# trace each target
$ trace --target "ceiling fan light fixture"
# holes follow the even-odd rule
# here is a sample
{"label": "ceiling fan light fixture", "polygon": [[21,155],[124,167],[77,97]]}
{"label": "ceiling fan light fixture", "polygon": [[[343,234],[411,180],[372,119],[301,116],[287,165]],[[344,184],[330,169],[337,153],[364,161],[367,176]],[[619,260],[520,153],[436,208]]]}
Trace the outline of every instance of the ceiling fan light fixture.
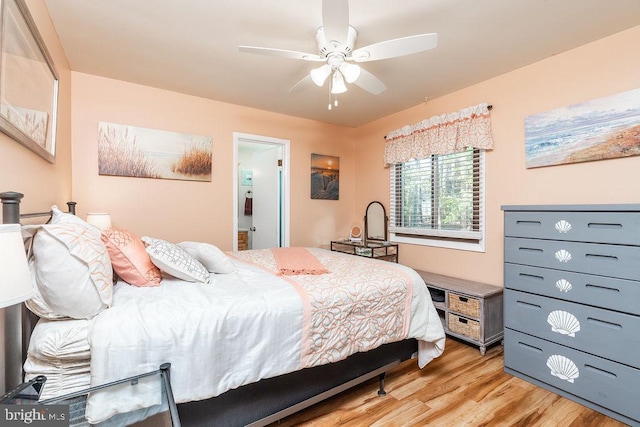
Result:
{"label": "ceiling fan light fixture", "polygon": [[343,62],[340,66],[340,71],[344,77],[347,83],[353,83],[357,80],[360,75],[361,69],[359,65]]}
{"label": "ceiling fan light fixture", "polygon": [[347,90],[342,74],[337,70],[333,72],[331,91],[332,94],[338,94],[345,93]]}
{"label": "ceiling fan light fixture", "polygon": [[324,83],[328,77],[331,73],[331,67],[327,64],[325,64],[320,67],[310,70],[310,76],[313,81],[317,86],[322,87]]}

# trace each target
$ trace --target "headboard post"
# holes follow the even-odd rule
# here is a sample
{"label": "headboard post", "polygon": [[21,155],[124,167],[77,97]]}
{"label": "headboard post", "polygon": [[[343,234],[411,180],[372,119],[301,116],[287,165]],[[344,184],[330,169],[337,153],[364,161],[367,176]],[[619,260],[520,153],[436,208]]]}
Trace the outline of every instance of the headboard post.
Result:
{"label": "headboard post", "polygon": [[0,198],[2,205],[3,223],[7,224],[16,223],[20,223],[20,205],[21,199],[25,196],[21,193],[9,191],[10,192],[6,192],[0,193]]}
{"label": "headboard post", "polygon": [[66,203],[68,207],[68,212],[74,215],[76,215],[76,207],[77,203],[73,201],[70,201]]}
{"label": "headboard post", "polygon": [[[22,382],[22,311],[21,306],[17,305],[4,308],[0,312],[4,317],[4,346],[3,350],[4,362],[4,391],[8,391]],[[20,193],[11,191],[0,193],[0,198],[2,205],[2,222],[6,224],[16,223],[20,223],[20,202],[24,195]]]}

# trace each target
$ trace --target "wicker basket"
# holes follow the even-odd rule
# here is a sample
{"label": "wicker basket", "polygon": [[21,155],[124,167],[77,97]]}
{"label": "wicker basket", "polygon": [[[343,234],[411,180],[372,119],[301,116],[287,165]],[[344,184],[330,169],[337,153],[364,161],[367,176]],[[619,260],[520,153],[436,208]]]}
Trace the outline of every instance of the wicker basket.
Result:
{"label": "wicker basket", "polygon": [[473,320],[458,316],[452,313],[448,313],[448,328],[451,332],[465,336],[473,339],[478,341],[480,337],[480,325],[478,321]]}
{"label": "wicker basket", "polygon": [[480,300],[476,298],[468,297],[460,295],[453,293],[449,293],[449,299],[448,306],[449,310],[461,314],[471,317],[478,318],[480,317]]}

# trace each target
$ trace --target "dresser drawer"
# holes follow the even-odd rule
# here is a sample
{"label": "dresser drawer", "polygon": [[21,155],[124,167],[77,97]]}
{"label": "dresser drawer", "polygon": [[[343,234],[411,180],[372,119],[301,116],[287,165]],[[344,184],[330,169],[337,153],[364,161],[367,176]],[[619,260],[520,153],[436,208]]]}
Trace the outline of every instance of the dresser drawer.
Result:
{"label": "dresser drawer", "polygon": [[504,288],[534,293],[556,298],[572,301],[634,314],[640,314],[640,282],[636,281],[556,270],[539,267],[534,267],[517,264],[506,263],[504,269]]}
{"label": "dresser drawer", "polygon": [[504,363],[506,368],[516,371],[615,412],[640,421],[640,389],[637,385],[640,381],[640,370],[617,363],[508,329],[505,329]]}
{"label": "dresser drawer", "polygon": [[625,364],[640,368],[640,316],[630,315],[522,292],[508,290],[504,293],[505,303],[505,326],[509,328],[577,349]]}
{"label": "dresser drawer", "polygon": [[518,237],[548,239],[587,242],[637,245],[640,234],[640,212],[605,212],[521,211],[521,212],[505,212],[505,235],[511,237]]}
{"label": "dresser drawer", "polygon": [[507,237],[504,243],[504,254],[505,262],[557,269],[561,270],[579,272],[636,280],[640,280],[640,247],[630,246],[581,243]]}
{"label": "dresser drawer", "polygon": [[448,300],[448,309],[459,314],[479,319],[481,310],[480,307],[480,299],[450,292]]}

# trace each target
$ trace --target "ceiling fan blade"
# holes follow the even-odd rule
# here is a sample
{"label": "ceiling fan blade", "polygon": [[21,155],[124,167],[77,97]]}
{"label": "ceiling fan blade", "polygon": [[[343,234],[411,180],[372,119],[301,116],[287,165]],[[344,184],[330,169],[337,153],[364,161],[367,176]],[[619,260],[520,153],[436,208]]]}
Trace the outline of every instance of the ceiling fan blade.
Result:
{"label": "ceiling fan blade", "polygon": [[378,95],[386,90],[386,85],[382,81],[366,70],[361,68],[359,78],[353,83],[355,84],[371,94]]}
{"label": "ceiling fan blade", "polygon": [[239,46],[239,51],[241,52],[259,54],[270,56],[275,56],[288,58],[295,59],[300,59],[308,61],[316,61],[323,62],[326,58],[320,56],[316,54],[287,50],[271,48],[262,47],[246,46]]}
{"label": "ceiling fan blade", "polygon": [[357,62],[363,62],[379,60],[409,55],[431,49],[437,46],[437,33],[428,33],[384,41],[360,48],[353,51],[351,58]]}
{"label": "ceiling fan blade", "polygon": [[316,86],[309,74],[307,75],[292,87],[289,91],[289,93],[298,93],[306,90],[312,87],[316,87]]}
{"label": "ceiling fan blade", "polygon": [[349,9],[348,0],[323,0],[322,9],[322,25],[324,29],[324,33],[327,44],[331,43],[331,41],[335,41],[341,44],[345,43],[347,39],[349,23]]}

